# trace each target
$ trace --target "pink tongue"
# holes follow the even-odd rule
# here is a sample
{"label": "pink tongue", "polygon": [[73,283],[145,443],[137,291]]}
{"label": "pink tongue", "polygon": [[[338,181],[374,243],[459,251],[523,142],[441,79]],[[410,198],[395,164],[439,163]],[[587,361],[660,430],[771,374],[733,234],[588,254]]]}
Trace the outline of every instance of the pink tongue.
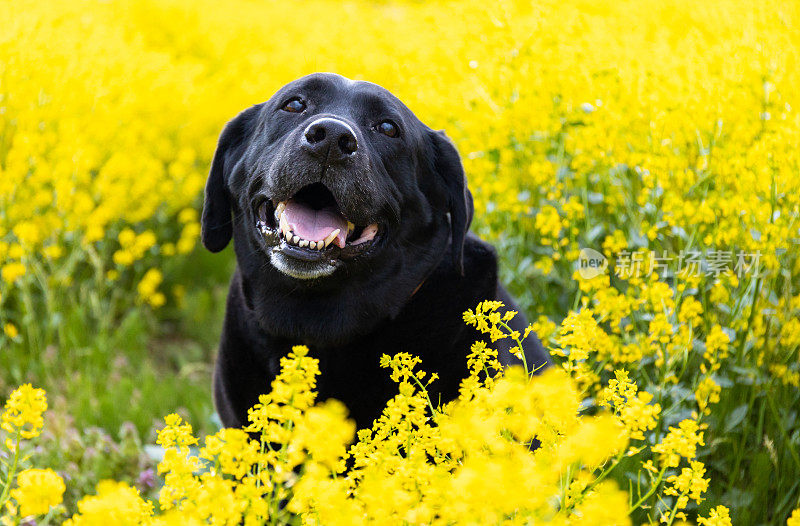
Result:
{"label": "pink tongue", "polygon": [[338,228],[339,233],[334,241],[340,248],[344,248],[348,229],[346,219],[332,207],[319,210],[315,210],[301,203],[289,200],[283,213],[293,233],[308,241],[322,241]]}

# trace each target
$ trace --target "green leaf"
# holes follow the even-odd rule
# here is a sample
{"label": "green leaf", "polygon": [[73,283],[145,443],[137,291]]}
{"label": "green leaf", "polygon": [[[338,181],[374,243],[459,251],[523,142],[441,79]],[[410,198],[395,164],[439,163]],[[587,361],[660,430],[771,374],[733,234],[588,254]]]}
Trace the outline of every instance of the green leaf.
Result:
{"label": "green leaf", "polygon": [[749,408],[747,404],[743,404],[733,409],[726,420],[725,428],[725,432],[728,433],[741,423],[744,419],[747,413]]}

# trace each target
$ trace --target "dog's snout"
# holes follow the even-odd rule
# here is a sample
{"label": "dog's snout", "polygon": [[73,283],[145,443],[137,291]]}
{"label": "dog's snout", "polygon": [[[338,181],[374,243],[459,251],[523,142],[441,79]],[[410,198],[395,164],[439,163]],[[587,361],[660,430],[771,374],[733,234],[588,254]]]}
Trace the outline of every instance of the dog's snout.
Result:
{"label": "dog's snout", "polygon": [[325,157],[330,161],[346,159],[355,153],[358,148],[357,138],[351,126],[342,120],[331,118],[322,118],[313,122],[305,129],[302,139],[302,146],[313,154]]}

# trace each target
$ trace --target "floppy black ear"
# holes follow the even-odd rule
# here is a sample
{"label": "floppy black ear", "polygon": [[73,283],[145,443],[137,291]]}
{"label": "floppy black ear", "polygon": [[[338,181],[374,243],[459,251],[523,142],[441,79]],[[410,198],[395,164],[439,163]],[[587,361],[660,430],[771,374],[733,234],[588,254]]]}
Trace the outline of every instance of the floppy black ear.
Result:
{"label": "floppy black ear", "polygon": [[453,264],[456,270],[462,275],[464,274],[463,263],[463,249],[466,235],[473,217],[473,201],[471,193],[468,188],[465,174],[458,151],[452,142],[443,131],[436,131],[431,133],[435,154],[434,167],[436,172],[443,180],[446,191],[447,207],[450,214]]}
{"label": "floppy black ear", "polygon": [[224,249],[230,241],[232,236],[232,217],[231,199],[227,186],[227,182],[233,168],[243,155],[247,142],[246,140],[255,128],[256,118],[261,105],[256,105],[242,112],[236,117],[227,123],[220,136],[211,166],[205,189],[205,196],[201,224],[202,228],[201,237],[203,245],[210,251],[215,253]]}

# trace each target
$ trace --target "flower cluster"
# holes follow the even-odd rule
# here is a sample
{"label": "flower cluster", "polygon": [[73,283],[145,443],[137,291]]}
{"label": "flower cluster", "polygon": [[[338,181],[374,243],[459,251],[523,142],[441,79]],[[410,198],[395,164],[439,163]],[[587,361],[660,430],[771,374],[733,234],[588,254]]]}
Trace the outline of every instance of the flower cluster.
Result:
{"label": "flower cluster", "polygon": [[47,514],[52,507],[61,503],[63,494],[66,488],[63,479],[51,469],[25,469],[17,475],[17,487],[11,490],[10,495],[19,507],[19,511],[22,516],[43,515]]}
{"label": "flower cluster", "polygon": [[[0,450],[0,460],[4,466],[0,471],[0,521],[4,526],[17,525],[20,517],[43,515],[47,514],[61,503],[63,494],[66,488],[63,479],[51,469],[27,469],[18,471],[25,456],[22,451],[24,441],[39,437],[44,424],[43,414],[47,409],[46,391],[25,384],[14,390],[6,401],[2,419],[2,430],[8,434],[4,444],[10,456],[10,462],[6,462],[8,455]],[[17,522],[12,522],[12,517],[16,517]]]}
{"label": "flower cluster", "polygon": [[610,380],[608,385],[601,393],[599,402],[600,406],[613,408],[615,415],[626,430],[631,439],[640,440],[646,439],[644,433],[655,428],[661,411],[660,405],[651,403],[653,398],[651,394],[645,391],[639,391],[635,383],[629,380],[627,370],[615,370],[615,378]]}
{"label": "flower cluster", "polygon": [[47,402],[44,390],[33,387],[29,384],[25,384],[14,390],[6,402],[0,421],[2,429],[11,435],[18,435],[23,439],[30,439],[39,435],[44,424],[43,414],[47,409]]}
{"label": "flower cluster", "polygon": [[[371,428],[359,432],[353,445],[354,427],[341,404],[331,400],[317,405],[314,388],[319,363],[298,345],[281,362],[281,372],[250,412],[248,429],[223,429],[207,438],[200,449],[191,425],[175,414],[168,415],[157,439],[165,452],[157,470],[165,477],[156,506],[144,500],[136,489],[124,483],[102,481],[94,494],[82,498],[67,525],[76,526],[107,523],[141,525],[204,524],[323,524],[431,524],[496,523],[515,517],[517,521],[568,524],[631,524],[629,514],[641,506],[642,501],[630,508],[628,495],[609,479],[624,458],[640,454],[642,448],[627,449],[630,434],[619,414],[631,400],[639,400],[636,387],[622,370],[604,392],[604,403],[615,407],[615,414],[582,415],[580,393],[565,371],[551,368],[537,377],[519,367],[501,369],[494,350],[478,341],[469,357],[470,378],[463,382],[461,398],[435,407],[426,388],[438,378],[419,369],[420,359],[408,353],[381,357],[381,364],[398,385],[398,391]],[[21,472],[11,496],[23,516],[45,515],[60,503],[65,484],[53,471],[33,469]],[[691,467],[666,479],[661,494],[679,498],[672,515],[683,518],[687,499],[700,501],[708,483],[701,462],[692,462]],[[485,303],[464,315],[468,322],[495,336],[524,341],[504,324],[514,316],[498,315],[503,303]],[[695,455],[673,431],[654,452],[664,455],[667,449],[689,459]],[[21,395],[11,397],[18,408]]]}

